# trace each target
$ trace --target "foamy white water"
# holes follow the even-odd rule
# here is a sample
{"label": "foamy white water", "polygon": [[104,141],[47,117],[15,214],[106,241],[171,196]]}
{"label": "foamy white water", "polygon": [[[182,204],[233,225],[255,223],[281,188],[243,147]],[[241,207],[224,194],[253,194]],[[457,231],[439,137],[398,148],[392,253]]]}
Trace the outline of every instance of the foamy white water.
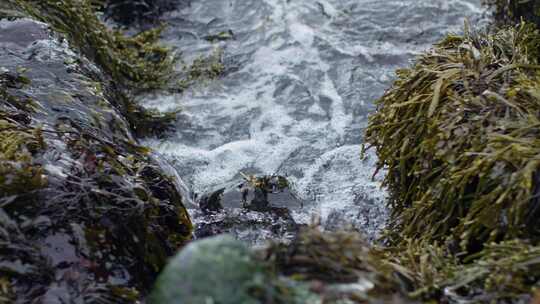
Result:
{"label": "foamy white water", "polygon": [[[210,54],[217,48],[222,49],[227,72],[221,79],[200,85],[181,95],[155,96],[147,99],[146,105],[164,110],[181,106],[183,110],[175,135],[164,140],[152,139],[145,143],[169,159],[193,192],[204,193],[241,178],[240,172],[258,174],[278,174],[288,176],[301,196],[310,203],[294,213],[296,220],[307,222],[316,214],[321,216],[329,228],[350,224],[365,232],[369,237],[375,237],[387,218],[385,203],[386,192],[380,188],[381,177],[372,180],[376,158],[373,154],[361,160],[360,151],[368,115],[374,108],[373,103],[392,82],[395,69],[409,65],[410,59],[449,32],[459,32],[466,17],[472,22],[480,21],[484,11],[477,0],[322,0],[195,0],[188,6],[166,16],[169,26],[165,41],[182,51],[188,61],[202,54]],[[234,39],[215,43],[207,42],[204,37],[229,30],[234,33]]]}

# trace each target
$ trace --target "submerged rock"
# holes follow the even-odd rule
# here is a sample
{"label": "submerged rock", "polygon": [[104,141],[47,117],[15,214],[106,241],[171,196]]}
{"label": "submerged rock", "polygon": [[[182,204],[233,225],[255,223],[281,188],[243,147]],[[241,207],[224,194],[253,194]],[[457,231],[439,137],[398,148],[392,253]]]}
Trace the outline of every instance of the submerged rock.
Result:
{"label": "submerged rock", "polygon": [[198,201],[200,210],[194,210],[192,214],[196,221],[195,237],[201,238],[224,233],[229,233],[251,243],[258,243],[270,239],[290,239],[298,231],[298,226],[293,217],[289,208],[302,208],[303,202],[291,191],[287,178],[279,176],[267,176],[263,177],[248,177],[243,181],[202,196]]}
{"label": "submerged rock", "polygon": [[189,1],[187,0],[102,0],[106,18],[109,18],[122,25],[127,26],[135,25],[142,26],[149,23],[150,25],[158,23],[160,16],[166,12],[172,10],[181,4],[187,5]]}
{"label": "submerged rock", "polygon": [[106,93],[111,90],[105,73],[88,60],[72,51],[64,39],[54,36],[45,24],[28,19],[0,20],[0,283],[0,302],[25,303],[133,303],[142,297],[169,257],[191,237],[191,222],[184,206],[177,181],[166,173],[160,161],[147,149],[138,145],[125,118]]}

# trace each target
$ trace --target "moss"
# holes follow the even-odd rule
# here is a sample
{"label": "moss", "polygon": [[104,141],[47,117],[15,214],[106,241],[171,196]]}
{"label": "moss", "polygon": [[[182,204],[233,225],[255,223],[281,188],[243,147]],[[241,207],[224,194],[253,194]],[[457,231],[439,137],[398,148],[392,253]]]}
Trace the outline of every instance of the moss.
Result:
{"label": "moss", "polygon": [[537,200],[539,185],[538,181],[540,165],[536,157],[540,151],[539,135],[540,89],[539,57],[540,35],[532,26],[522,24],[515,28],[503,29],[492,35],[467,33],[463,36],[449,35],[432,50],[419,58],[413,68],[399,71],[396,82],[377,103],[377,112],[371,116],[366,134],[368,144],[376,148],[379,159],[378,167],[389,169],[385,181],[391,193],[390,204],[394,213],[390,239],[396,244],[407,238],[458,242],[466,253],[478,251],[484,242],[523,237],[539,240],[540,225],[534,218],[538,216]]}

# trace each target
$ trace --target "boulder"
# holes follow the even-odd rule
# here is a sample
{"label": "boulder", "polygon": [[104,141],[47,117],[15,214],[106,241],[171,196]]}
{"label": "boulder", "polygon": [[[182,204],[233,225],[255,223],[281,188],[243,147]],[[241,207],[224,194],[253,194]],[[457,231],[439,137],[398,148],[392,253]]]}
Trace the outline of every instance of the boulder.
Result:
{"label": "boulder", "polygon": [[160,276],[151,295],[148,300],[148,304],[204,304],[208,303],[231,304],[288,303],[293,304],[322,303],[320,297],[310,292],[307,285],[277,277],[267,265],[257,258],[255,253],[245,244],[227,235],[223,235],[192,242],[176,256],[172,260]]}

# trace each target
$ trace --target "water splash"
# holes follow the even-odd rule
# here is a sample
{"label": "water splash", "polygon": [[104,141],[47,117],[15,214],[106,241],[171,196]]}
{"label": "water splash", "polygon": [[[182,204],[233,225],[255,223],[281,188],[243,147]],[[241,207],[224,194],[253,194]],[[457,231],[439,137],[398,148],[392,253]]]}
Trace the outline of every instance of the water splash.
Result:
{"label": "water splash", "polygon": [[[376,158],[371,154],[363,161],[359,155],[368,114],[374,109],[373,103],[391,83],[396,68],[408,66],[410,59],[449,32],[459,32],[465,19],[480,23],[484,11],[479,0],[372,0],[332,0],[310,1],[276,0],[197,0],[188,7],[169,14],[166,21],[170,24],[165,41],[183,52],[184,58],[190,60],[201,54],[211,54],[217,46],[223,50],[228,71],[222,79],[193,88],[182,95],[147,97],[146,105],[165,110],[182,105],[183,111],[174,136],[163,141],[154,139],[145,142],[170,159],[194,192],[203,193],[240,178],[239,172],[258,174],[278,174],[288,176],[302,197],[312,203],[294,212],[296,221],[308,222],[314,214],[319,214],[329,229],[349,223],[362,230],[371,238],[375,238],[386,221],[385,191],[380,188],[381,177],[372,180]],[[203,37],[232,30],[234,39],[213,43],[206,41]]]}

